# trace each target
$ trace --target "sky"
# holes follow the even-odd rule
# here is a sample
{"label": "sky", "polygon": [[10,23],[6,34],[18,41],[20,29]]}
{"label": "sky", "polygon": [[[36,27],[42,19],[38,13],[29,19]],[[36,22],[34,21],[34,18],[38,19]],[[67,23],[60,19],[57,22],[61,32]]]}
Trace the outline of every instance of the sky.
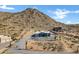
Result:
{"label": "sky", "polygon": [[36,8],[37,9],[45,14],[46,14],[50,17],[54,19],[59,22],[61,22],[67,24],[79,24],[79,5],[0,5],[0,12],[12,12],[13,13],[20,12],[28,8]]}

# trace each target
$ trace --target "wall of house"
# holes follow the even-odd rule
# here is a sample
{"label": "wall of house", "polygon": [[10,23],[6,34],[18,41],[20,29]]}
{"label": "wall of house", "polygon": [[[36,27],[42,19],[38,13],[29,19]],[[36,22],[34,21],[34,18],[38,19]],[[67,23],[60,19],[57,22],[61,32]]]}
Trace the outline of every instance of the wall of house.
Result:
{"label": "wall of house", "polygon": [[2,35],[0,35],[0,43],[4,43],[12,41],[11,37],[6,36]]}

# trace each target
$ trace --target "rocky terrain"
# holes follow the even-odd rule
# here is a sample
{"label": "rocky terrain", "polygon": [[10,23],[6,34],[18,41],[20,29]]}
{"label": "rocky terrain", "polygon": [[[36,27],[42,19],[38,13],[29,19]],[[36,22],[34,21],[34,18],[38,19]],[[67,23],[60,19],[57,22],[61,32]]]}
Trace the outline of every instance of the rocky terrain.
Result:
{"label": "rocky terrain", "polygon": [[[39,50],[41,51],[45,51],[60,52],[67,52],[78,53],[79,51],[79,24],[71,25],[67,25],[56,21],[50,17],[36,9],[31,8],[27,8],[26,10],[19,12],[15,13],[1,12],[0,13],[0,35],[2,35],[6,36],[11,37],[11,39],[14,41],[10,43],[9,44],[6,49],[7,49],[7,51],[3,53],[15,52],[15,50],[17,54],[17,50],[19,52],[24,52],[24,54],[27,49],[28,50],[39,51]],[[60,27],[64,28],[64,31],[60,32],[55,32],[57,33],[57,37],[55,39],[57,40],[51,41],[47,41],[49,40],[45,41],[42,41],[28,40],[29,35],[32,35],[34,32],[39,31],[48,31],[53,29],[55,27]],[[26,49],[26,50],[25,50],[20,50],[14,49],[15,43],[16,43],[20,40],[25,40],[26,38],[27,40],[25,45]],[[6,44],[0,44],[2,46]],[[1,50],[6,50],[4,49],[3,49]],[[19,39],[19,40],[15,40],[18,39]]]}
{"label": "rocky terrain", "polygon": [[20,12],[14,13],[12,13],[0,12],[0,34],[1,34],[5,35],[10,36],[14,35],[17,36],[24,30],[28,31],[32,29],[36,31],[37,30],[47,30],[51,29],[55,26],[61,26],[65,27],[66,26],[62,23],[57,22],[53,19],[41,12],[36,9],[29,8],[25,10]]}
{"label": "rocky terrain", "polygon": [[74,31],[79,33],[79,24],[69,24],[71,25],[67,25],[70,30],[72,29]]}

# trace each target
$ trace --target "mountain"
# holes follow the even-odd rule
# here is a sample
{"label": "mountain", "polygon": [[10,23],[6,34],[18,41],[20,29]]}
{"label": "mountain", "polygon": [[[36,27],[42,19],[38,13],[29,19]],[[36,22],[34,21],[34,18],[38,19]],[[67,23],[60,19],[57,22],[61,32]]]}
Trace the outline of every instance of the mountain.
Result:
{"label": "mountain", "polygon": [[20,12],[14,13],[0,12],[0,35],[5,35],[10,36],[14,35],[19,36],[20,33],[25,30],[27,31],[32,30],[36,30],[34,31],[41,30],[49,30],[56,26],[64,26],[62,27],[67,28],[67,25],[64,24],[56,21],[45,14],[36,9],[31,8],[27,8],[26,10]]}

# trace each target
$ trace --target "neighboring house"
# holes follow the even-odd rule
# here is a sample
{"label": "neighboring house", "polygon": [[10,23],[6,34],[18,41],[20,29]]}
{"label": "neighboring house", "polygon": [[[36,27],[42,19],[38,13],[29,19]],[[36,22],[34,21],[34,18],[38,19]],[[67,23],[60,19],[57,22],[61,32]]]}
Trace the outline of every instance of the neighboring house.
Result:
{"label": "neighboring house", "polygon": [[55,27],[51,30],[49,31],[53,32],[60,32],[64,30],[62,27]]}
{"label": "neighboring house", "polygon": [[2,35],[0,35],[0,43],[4,43],[12,41],[11,37],[6,36]]}

